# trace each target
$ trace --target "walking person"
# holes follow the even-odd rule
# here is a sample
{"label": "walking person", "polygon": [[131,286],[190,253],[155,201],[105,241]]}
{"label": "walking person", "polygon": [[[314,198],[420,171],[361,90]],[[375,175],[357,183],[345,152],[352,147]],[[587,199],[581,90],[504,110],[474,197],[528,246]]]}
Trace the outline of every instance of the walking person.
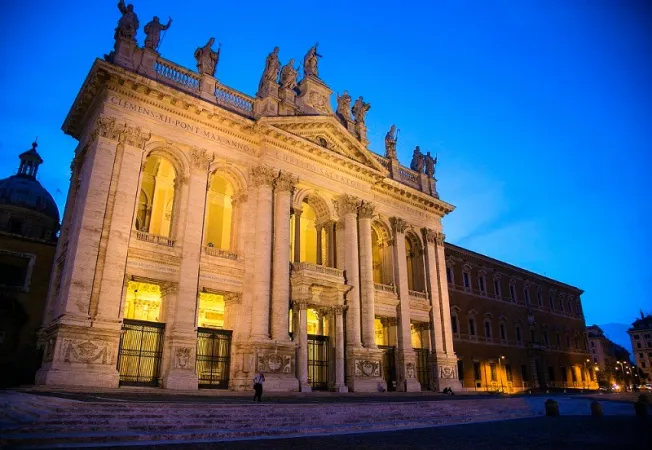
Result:
{"label": "walking person", "polygon": [[257,398],[259,403],[262,401],[263,384],[265,381],[264,373],[260,372],[253,378],[255,393],[253,401],[255,402]]}

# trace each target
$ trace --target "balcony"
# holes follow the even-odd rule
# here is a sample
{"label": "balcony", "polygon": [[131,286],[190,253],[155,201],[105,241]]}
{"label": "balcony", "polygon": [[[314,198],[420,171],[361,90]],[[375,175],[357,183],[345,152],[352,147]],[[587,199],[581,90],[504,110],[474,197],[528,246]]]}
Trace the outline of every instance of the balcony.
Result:
{"label": "balcony", "polygon": [[374,283],[374,287],[376,291],[390,293],[394,295],[396,294],[396,287],[393,285],[387,285],[379,283]]}
{"label": "balcony", "polygon": [[211,256],[232,260],[236,261],[239,259],[239,255],[237,253],[209,246],[205,246],[203,249],[205,254]]}
{"label": "balcony", "polygon": [[175,247],[175,240],[167,237],[152,234],[142,231],[136,231],[136,235],[137,239],[143,241],[152,243],[163,246],[170,247]]}

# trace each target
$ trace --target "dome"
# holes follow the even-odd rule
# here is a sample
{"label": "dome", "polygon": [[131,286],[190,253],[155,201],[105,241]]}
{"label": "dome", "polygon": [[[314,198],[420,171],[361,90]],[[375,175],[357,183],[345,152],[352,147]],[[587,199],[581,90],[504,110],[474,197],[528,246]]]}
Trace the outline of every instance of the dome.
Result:
{"label": "dome", "polygon": [[36,174],[38,166],[43,162],[36,150],[37,143],[34,143],[31,149],[21,154],[20,157],[21,162],[17,174],[4,179],[0,180],[0,207],[7,205],[28,209],[46,215],[58,224],[59,222],[59,210],[53,198],[50,194],[36,179]]}

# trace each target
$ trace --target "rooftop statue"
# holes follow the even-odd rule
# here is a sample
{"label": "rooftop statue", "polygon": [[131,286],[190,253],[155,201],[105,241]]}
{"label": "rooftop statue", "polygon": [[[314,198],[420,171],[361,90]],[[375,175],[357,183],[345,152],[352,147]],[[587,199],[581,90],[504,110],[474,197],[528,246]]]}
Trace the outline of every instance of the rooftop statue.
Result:
{"label": "rooftop statue", "polygon": [[120,0],[118,4],[118,8],[122,14],[122,15],[118,22],[115,32],[114,38],[116,39],[121,38],[133,41],[135,42],[136,33],[139,26],[139,22],[136,14],[134,13],[132,4],[125,6],[124,0]]}
{"label": "rooftop statue", "polygon": [[279,51],[279,47],[275,47],[273,51],[268,55],[266,59],[265,68],[260,81],[258,90],[258,94],[262,96],[264,91],[265,84],[269,82],[273,83],[277,83],[278,78],[281,65],[278,56]]}
{"label": "rooftop statue", "polygon": [[160,42],[160,36],[161,32],[166,30],[171,26],[172,20],[170,17],[166,25],[161,24],[158,17],[154,16],[152,21],[151,21],[145,25],[144,30],[146,35],[145,44],[145,48],[157,50]]}
{"label": "rooftop statue", "polygon": [[293,67],[294,59],[290,59],[290,61],[281,69],[280,82],[282,88],[290,89],[294,89],[297,85],[298,70]]}
{"label": "rooftop statue", "polygon": [[303,68],[304,72],[304,76],[311,76],[318,77],[318,58],[322,56],[317,53],[318,42],[307,52],[304,58],[304,63]]}
{"label": "rooftop statue", "polygon": [[430,178],[433,178],[435,173],[435,166],[437,163],[437,156],[433,159],[428,151],[425,157],[425,171],[426,175]]}
{"label": "rooftop statue", "polygon": [[411,169],[419,173],[422,173],[424,168],[424,155],[421,153],[419,145],[414,149],[413,156],[410,166],[410,170]]}
{"label": "rooftop statue", "polygon": [[217,52],[213,51],[211,47],[214,43],[215,38],[211,37],[208,42],[204,47],[197,48],[194,54],[197,64],[198,73],[214,76],[219,59],[221,48],[221,42]]}
{"label": "rooftop statue", "polygon": [[351,111],[355,117],[356,124],[365,124],[365,118],[366,114],[370,108],[370,104],[363,101],[363,97],[361,95],[355,102],[353,107]]}
{"label": "rooftop statue", "polygon": [[390,129],[387,133],[385,137],[385,157],[391,159],[397,159],[396,151],[396,147],[398,135],[398,131],[395,125],[392,125]]}
{"label": "rooftop statue", "polygon": [[345,90],[342,96],[337,95],[337,108],[336,112],[343,120],[347,121],[351,120],[350,110],[351,98],[347,91]]}

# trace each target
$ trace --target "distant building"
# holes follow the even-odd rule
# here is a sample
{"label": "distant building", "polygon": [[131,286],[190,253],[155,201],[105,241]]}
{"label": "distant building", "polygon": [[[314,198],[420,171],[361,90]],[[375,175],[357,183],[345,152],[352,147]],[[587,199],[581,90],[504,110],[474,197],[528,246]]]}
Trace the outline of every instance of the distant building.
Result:
{"label": "distant building", "polygon": [[525,388],[597,388],[597,376],[594,365],[589,358],[584,319],[580,297],[582,290],[454,245],[446,243],[446,272],[451,309],[452,330],[455,350],[458,357],[458,374],[465,390],[503,390],[511,392]]}
{"label": "distant building", "polygon": [[31,149],[20,155],[20,164],[16,174],[0,181],[0,385],[33,382],[33,376],[40,359],[36,351],[36,332],[41,323],[59,228],[59,211],[52,197],[35,178],[42,160],[34,143]]}
{"label": "distant building", "polygon": [[592,362],[595,365],[602,371],[604,371],[608,368],[614,367],[616,360],[618,360],[615,355],[615,343],[608,339],[604,334],[603,330],[597,325],[593,325],[586,328]]}
{"label": "distant building", "polygon": [[647,374],[648,379],[652,379],[652,315],[645,316],[641,311],[641,317],[633,322],[632,326],[628,331],[631,341],[635,360],[638,367]]}

